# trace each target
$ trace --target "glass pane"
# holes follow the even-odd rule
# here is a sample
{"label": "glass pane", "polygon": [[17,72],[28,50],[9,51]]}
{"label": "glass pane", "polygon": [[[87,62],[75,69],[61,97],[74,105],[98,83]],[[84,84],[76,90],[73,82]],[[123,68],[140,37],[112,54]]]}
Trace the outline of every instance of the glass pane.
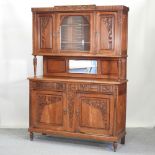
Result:
{"label": "glass pane", "polygon": [[69,73],[80,73],[93,74],[97,74],[97,61],[95,60],[69,60]]}
{"label": "glass pane", "polygon": [[85,51],[89,51],[90,49],[90,31],[89,16],[65,16],[62,21],[60,29],[61,29],[60,32],[61,32],[60,35],[61,39],[60,37],[61,42],[60,45],[61,50],[74,50]]}

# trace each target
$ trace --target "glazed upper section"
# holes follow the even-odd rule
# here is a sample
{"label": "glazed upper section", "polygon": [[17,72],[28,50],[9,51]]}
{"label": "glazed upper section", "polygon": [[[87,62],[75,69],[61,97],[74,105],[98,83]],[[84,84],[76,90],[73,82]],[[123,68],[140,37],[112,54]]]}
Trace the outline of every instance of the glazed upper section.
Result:
{"label": "glazed upper section", "polygon": [[128,27],[128,7],[124,6],[106,6],[84,5],[79,6],[57,6],[49,8],[32,8],[33,16],[33,55],[54,56],[64,56],[87,57],[127,57],[127,49]]}

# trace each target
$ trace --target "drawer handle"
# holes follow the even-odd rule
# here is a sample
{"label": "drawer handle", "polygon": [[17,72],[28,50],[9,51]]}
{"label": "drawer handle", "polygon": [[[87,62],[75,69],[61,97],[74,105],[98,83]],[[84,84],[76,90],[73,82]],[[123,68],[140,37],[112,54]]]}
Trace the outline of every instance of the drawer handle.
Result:
{"label": "drawer handle", "polygon": [[68,111],[66,107],[63,111],[63,112],[65,115],[69,112]]}

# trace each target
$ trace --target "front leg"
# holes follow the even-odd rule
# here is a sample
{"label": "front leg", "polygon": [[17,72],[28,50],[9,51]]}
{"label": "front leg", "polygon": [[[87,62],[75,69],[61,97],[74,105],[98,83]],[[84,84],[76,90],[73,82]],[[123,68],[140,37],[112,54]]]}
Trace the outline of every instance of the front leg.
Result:
{"label": "front leg", "polygon": [[117,144],[118,146],[117,142],[113,142],[113,149],[115,153],[117,149]]}
{"label": "front leg", "polygon": [[30,132],[30,140],[33,141],[34,136],[33,132]]}
{"label": "front leg", "polygon": [[125,144],[125,137],[124,135],[121,139],[121,144]]}

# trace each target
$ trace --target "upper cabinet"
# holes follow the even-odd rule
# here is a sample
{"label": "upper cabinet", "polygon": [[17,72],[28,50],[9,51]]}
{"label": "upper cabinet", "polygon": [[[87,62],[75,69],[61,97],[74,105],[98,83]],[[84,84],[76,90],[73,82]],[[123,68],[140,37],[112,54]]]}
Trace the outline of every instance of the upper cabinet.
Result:
{"label": "upper cabinet", "polygon": [[101,56],[108,56],[106,57],[113,56],[126,56],[127,46],[127,16],[128,8],[123,6],[103,7],[102,6],[84,7],[74,7],[70,6],[69,8],[62,7],[46,8],[36,8],[32,9],[33,13],[33,54],[36,55],[73,56],[92,56],[96,57]]}

